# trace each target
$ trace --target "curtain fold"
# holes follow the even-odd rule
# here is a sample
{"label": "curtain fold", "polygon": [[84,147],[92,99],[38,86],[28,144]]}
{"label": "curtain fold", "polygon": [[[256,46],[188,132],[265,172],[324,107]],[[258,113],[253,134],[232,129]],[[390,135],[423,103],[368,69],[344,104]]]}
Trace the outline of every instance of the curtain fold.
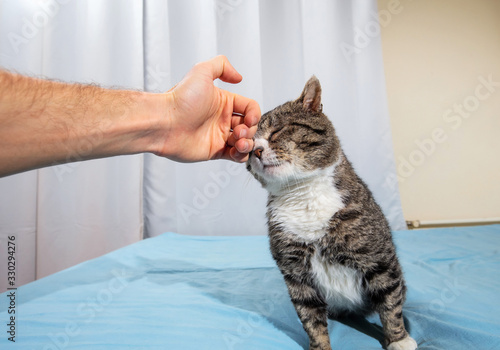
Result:
{"label": "curtain fold", "polygon": [[[217,86],[258,100],[263,112],[299,95],[307,79],[314,74],[321,80],[324,110],[332,120],[347,154],[360,175],[368,184],[389,219],[393,229],[405,228],[397,187],[387,185],[395,176],[379,35],[365,30],[376,30],[376,1],[306,0],[186,0],[133,0],[83,1],[53,0],[16,2],[0,0],[0,66],[30,75],[43,76],[70,82],[95,83],[105,86],[138,89],[155,92],[167,91],[184,76],[194,64],[224,53],[244,78],[240,84],[232,85],[217,81]],[[19,242],[20,281],[27,282],[139,240],[169,231],[187,234],[210,235],[266,235],[265,212],[267,194],[247,172],[244,165],[223,161],[188,164],[180,164],[148,154],[65,164],[0,179],[0,246],[4,246],[9,235],[15,235]],[[6,287],[5,271],[0,271],[0,292]],[[370,40],[361,47],[357,41],[364,34]],[[0,259],[4,259],[5,251],[0,251]]]}

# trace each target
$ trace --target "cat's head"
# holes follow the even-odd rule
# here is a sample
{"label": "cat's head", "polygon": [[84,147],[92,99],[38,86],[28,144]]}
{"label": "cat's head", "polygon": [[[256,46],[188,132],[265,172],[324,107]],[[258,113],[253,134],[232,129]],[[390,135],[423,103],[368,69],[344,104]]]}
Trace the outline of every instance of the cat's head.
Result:
{"label": "cat's head", "polygon": [[317,175],[334,164],[339,156],[339,150],[340,146],[333,127],[327,116],[322,113],[321,94],[321,87],[318,79],[313,75],[306,84],[302,93],[298,99],[283,104],[264,114],[261,119],[254,139],[255,143],[254,148],[247,162],[247,168],[260,183],[268,190],[272,192],[306,180]]}

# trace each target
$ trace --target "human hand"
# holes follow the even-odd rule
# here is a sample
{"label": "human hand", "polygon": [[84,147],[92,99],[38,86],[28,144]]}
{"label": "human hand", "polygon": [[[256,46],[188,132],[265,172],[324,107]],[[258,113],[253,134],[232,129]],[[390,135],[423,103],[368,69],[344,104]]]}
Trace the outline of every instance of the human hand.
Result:
{"label": "human hand", "polygon": [[227,91],[214,86],[213,81],[218,78],[225,82],[232,83],[239,83],[243,78],[231,65],[225,56],[218,56],[210,60],[199,63],[189,71],[183,80],[166,93],[168,113],[168,133],[156,154],[181,162],[191,162],[215,159],[227,159],[239,162],[245,162],[248,158],[248,154],[253,148],[253,137],[256,131],[261,115],[260,108],[256,101]]}

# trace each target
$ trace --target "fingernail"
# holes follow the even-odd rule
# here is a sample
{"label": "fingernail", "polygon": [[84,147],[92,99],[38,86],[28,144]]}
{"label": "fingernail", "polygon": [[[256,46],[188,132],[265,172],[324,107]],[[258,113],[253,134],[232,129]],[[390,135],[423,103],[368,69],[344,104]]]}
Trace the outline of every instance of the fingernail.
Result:
{"label": "fingernail", "polygon": [[248,153],[250,151],[249,142],[247,141],[245,141],[244,145],[241,151],[239,152],[244,153]]}
{"label": "fingernail", "polygon": [[247,136],[247,131],[248,130],[244,129],[240,132],[240,138],[246,138]]}

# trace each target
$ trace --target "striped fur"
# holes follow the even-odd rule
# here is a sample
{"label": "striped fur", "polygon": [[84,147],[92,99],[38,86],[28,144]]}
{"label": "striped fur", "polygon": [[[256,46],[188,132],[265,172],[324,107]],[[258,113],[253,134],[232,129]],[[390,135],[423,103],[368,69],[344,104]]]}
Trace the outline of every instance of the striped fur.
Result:
{"label": "striped fur", "polygon": [[269,193],[267,213],[271,252],[284,278],[293,304],[310,339],[310,349],[331,349],[327,326],[327,318],[353,313],[364,314],[378,312],[383,326],[386,343],[389,349],[413,350],[417,346],[405,329],[402,312],[406,290],[402,270],[397,257],[388,223],[365,183],[359,178],[341,148],[333,127],[321,110],[321,88],[317,79],[313,76],[307,83],[301,95],[297,100],[285,103],[262,116],[255,138],[256,147],[247,164],[247,168]]}

